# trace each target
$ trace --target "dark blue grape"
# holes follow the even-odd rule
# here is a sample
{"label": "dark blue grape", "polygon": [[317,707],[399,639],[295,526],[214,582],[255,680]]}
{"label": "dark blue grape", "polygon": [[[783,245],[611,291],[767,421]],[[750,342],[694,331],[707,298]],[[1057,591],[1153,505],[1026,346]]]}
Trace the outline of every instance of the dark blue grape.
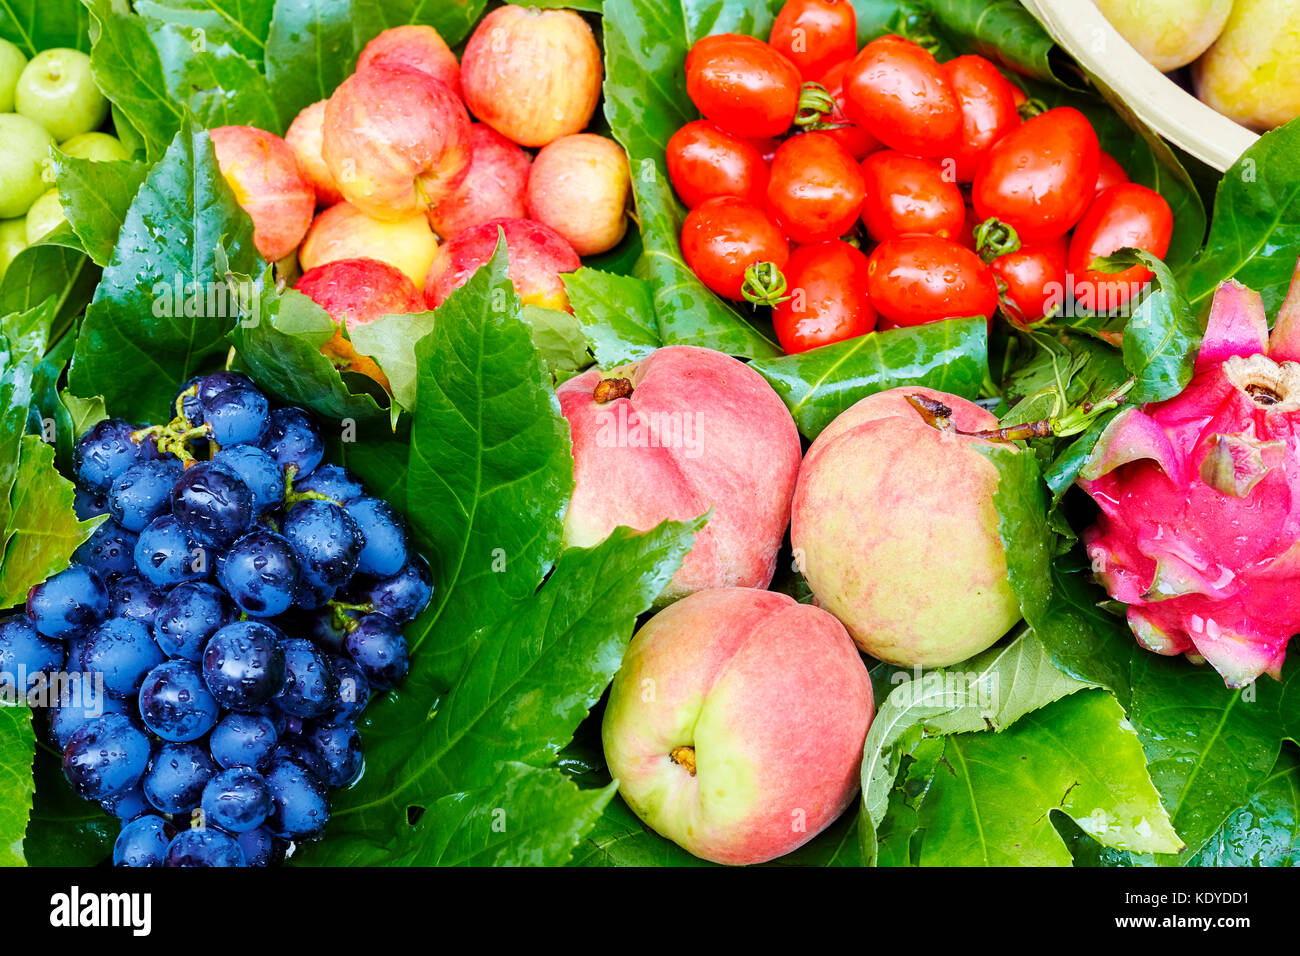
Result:
{"label": "dark blue grape", "polygon": [[181,472],[181,464],[175,459],[152,459],[132,465],[123,471],[114,481],[106,497],[106,501],[110,515],[127,530],[138,533],[156,517],[167,512],[170,507],[170,490]]}
{"label": "dark blue grape", "polygon": [[346,583],[355,571],[364,543],[356,522],[341,506],[318,499],[307,499],[294,504],[285,517],[282,530],[298,556],[303,575],[313,584],[323,588],[336,588]]}
{"label": "dark blue grape", "polygon": [[[311,619],[309,634],[311,639],[319,646],[331,652],[338,652],[342,651],[347,631],[341,626],[332,608],[321,612]],[[352,611],[344,612],[346,618],[354,620],[360,616],[360,612]]]}
{"label": "dark blue grape", "polygon": [[28,618],[42,635],[60,640],[84,634],[104,620],[108,613],[109,597],[107,588],[94,572],[80,565],[75,564],[31,588],[27,595],[26,611]]}
{"label": "dark blue grape", "polygon": [[45,674],[47,678],[63,669],[65,646],[60,642],[43,637],[26,617],[15,613],[0,619],[0,701],[17,697],[25,699],[37,679],[36,674]]}
{"label": "dark blue grape", "polygon": [[177,834],[168,847],[164,865],[168,867],[245,867],[246,863],[242,849],[234,837],[214,828],[187,830]]}
{"label": "dark blue grape", "polygon": [[325,607],[334,597],[337,592],[336,588],[314,583],[300,576],[294,595],[293,606],[304,611],[313,611]]}
{"label": "dark blue grape", "polygon": [[163,515],[153,520],[140,534],[134,553],[136,568],[142,576],[155,586],[169,588],[188,580],[201,580],[209,575],[210,565],[207,549],[191,540],[172,515]]}
{"label": "dark blue grape", "polygon": [[324,447],[319,428],[302,409],[291,407],[277,409],[271,413],[269,423],[261,444],[283,468],[294,467],[294,480],[310,475],[323,459]]}
{"label": "dark blue grape", "polygon": [[254,512],[259,515],[283,506],[286,481],[282,469],[269,453],[255,445],[232,445],[221,449],[212,460],[229,468],[237,474],[249,489],[252,495]]}
{"label": "dark blue grape", "polygon": [[107,514],[107,505],[103,495],[89,492],[77,485],[74,494],[74,501],[73,505],[74,513],[78,519],[83,521],[101,515]]}
{"label": "dark blue grape", "polygon": [[285,679],[285,655],[280,643],[283,636],[276,628],[254,621],[239,621],[220,628],[207,644],[202,663],[204,678],[212,694],[223,707],[238,710],[248,710],[267,702],[278,692]]}
{"label": "dark blue grape", "polygon": [[296,762],[311,772],[314,776],[323,781],[328,774],[328,766],[323,756],[312,741],[299,732],[283,735],[271,755],[271,761],[288,759]]}
{"label": "dark blue grape", "polygon": [[241,373],[227,370],[221,370],[208,375],[200,379],[197,397],[201,403],[206,404],[221,392],[233,387],[256,388],[255,384],[248,376]]}
{"label": "dark blue grape", "polygon": [[272,617],[287,611],[293,601],[299,576],[299,566],[292,544],[282,536],[263,529],[255,529],[237,540],[221,558],[218,569],[218,580],[238,607],[250,616]]}
{"label": "dark blue grape", "polygon": [[238,766],[258,767],[263,764],[277,744],[278,738],[275,722],[263,715],[236,712],[227,715],[213,728],[209,740],[210,750],[214,759],[223,769]]}
{"label": "dark blue grape", "polygon": [[355,727],[349,723],[317,724],[311,727],[305,735],[321,756],[325,765],[324,782],[332,787],[342,787],[354,780],[360,771],[362,764],[362,749],[360,737]]}
{"label": "dark blue grape", "polygon": [[81,691],[76,700],[50,708],[50,737],[60,751],[64,750],[76,731],[89,722],[107,713],[125,714],[128,704],[123,700],[96,693],[83,684]]}
{"label": "dark blue grape", "polygon": [[321,719],[322,723],[353,723],[367,707],[370,691],[369,682],[360,668],[349,658],[342,656],[334,656],[329,659],[338,680],[338,700],[332,712]]}
{"label": "dark blue grape", "polygon": [[200,743],[186,742],[163,743],[152,759],[142,781],[144,795],[154,807],[167,814],[187,814],[198,806],[205,786],[219,770],[205,746]]}
{"label": "dark blue grape", "polygon": [[147,799],[140,784],[132,788],[99,801],[101,807],[106,813],[123,821],[131,821],[144,814],[153,812],[154,808]]}
{"label": "dark blue grape", "polygon": [[249,528],[254,516],[252,492],[231,468],[211,461],[197,463],[185,470],[173,487],[171,494],[172,511],[179,525],[189,537],[199,544],[217,548],[226,548]]}
{"label": "dark blue grape", "polygon": [[109,694],[118,697],[128,697],[137,693],[146,674],[165,659],[146,625],[128,618],[115,618],[103,623],[90,634],[82,650],[81,663],[86,672],[103,674],[104,687]]}
{"label": "dark blue grape", "polygon": [[155,624],[157,612],[165,602],[168,592],[165,588],[156,587],[137,572],[120,577],[109,589],[110,596],[109,611],[111,618],[125,618],[137,621],[151,628]]}
{"label": "dark blue grape", "polygon": [[386,689],[396,685],[406,674],[409,667],[408,645],[397,624],[380,614],[368,614],[360,617],[357,627],[348,633],[344,642],[347,653],[362,671],[373,688]]}
{"label": "dark blue grape", "polygon": [[278,707],[288,715],[305,718],[319,717],[331,711],[337,700],[338,680],[323,653],[308,640],[296,638],[283,641],[286,673],[284,684],[276,699]]}
{"label": "dark blue grape", "polygon": [[168,847],[175,835],[175,829],[170,822],[157,815],[140,816],[124,825],[114,844],[112,860],[115,867],[163,867]]}
{"label": "dark blue grape", "polygon": [[134,787],[140,780],[148,764],[150,753],[149,740],[130,718],[122,714],[105,714],[86,723],[73,734],[64,752],[62,765],[65,775],[75,791],[85,799],[101,800]]}
{"label": "dark blue grape", "polygon": [[408,559],[407,539],[404,525],[394,510],[385,501],[364,495],[348,503],[346,509],[356,522],[364,542],[357,566],[359,572],[379,578],[389,577],[399,572]]}
{"label": "dark blue grape", "polygon": [[193,741],[207,733],[215,724],[219,715],[219,706],[207,688],[197,663],[181,660],[169,660],[157,666],[147,674],[142,684],[139,701],[141,715],[145,724],[153,733],[167,741],[180,742]]}
{"label": "dark blue grape", "polygon": [[172,589],[157,612],[154,623],[155,638],[161,650],[169,657],[199,661],[210,638],[221,628],[237,620],[239,613],[225,593],[215,586],[205,582],[185,582]]}
{"label": "dark blue grape", "polygon": [[206,823],[217,826],[234,834],[251,831],[261,826],[271,809],[271,797],[266,781],[259,773],[247,767],[234,767],[220,772],[209,781],[203,791],[201,805]]}
{"label": "dark blue grape", "polygon": [[274,835],[291,839],[311,838],[321,833],[328,822],[330,815],[326,788],[322,781],[300,764],[290,759],[273,759],[265,776],[272,799],[272,809],[266,824]]}
{"label": "dark blue grape", "polygon": [[236,838],[245,856],[247,867],[263,868],[275,865],[282,861],[285,851],[285,841],[274,836],[267,827],[263,826],[247,832],[238,834]]}
{"label": "dark blue grape", "polygon": [[400,624],[412,620],[427,606],[432,594],[432,577],[427,563],[419,554],[413,554],[407,564],[393,576],[376,580],[358,589],[358,600],[354,603],[369,603],[379,613]]}
{"label": "dark blue grape", "polygon": [[311,492],[322,495],[340,504],[345,504],[365,494],[363,485],[344,467],[328,463],[319,465],[309,476],[294,479],[294,490],[298,492]]}
{"label": "dark blue grape", "polygon": [[258,442],[262,437],[269,423],[269,405],[265,396],[254,388],[232,387],[223,391],[204,404],[204,417],[211,438],[221,446]]}
{"label": "dark blue grape", "polygon": [[117,477],[130,466],[140,461],[159,456],[156,447],[150,439],[137,443],[131,437],[136,427],[120,419],[106,419],[97,423],[78,439],[73,446],[73,472],[75,481],[87,491],[100,495],[106,494]]}
{"label": "dark blue grape", "polygon": [[73,555],[73,560],[95,572],[106,585],[111,585],[122,576],[135,572],[134,549],[139,534],[128,530],[110,518],[100,524],[86,541],[77,548]]}

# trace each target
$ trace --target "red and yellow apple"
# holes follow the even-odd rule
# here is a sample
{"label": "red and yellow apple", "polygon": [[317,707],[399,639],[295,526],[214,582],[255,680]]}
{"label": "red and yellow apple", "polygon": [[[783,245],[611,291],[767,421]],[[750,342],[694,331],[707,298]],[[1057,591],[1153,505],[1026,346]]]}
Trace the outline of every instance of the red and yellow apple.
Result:
{"label": "red and yellow apple", "polygon": [[295,118],[286,133],[285,140],[293,150],[305,175],[315,188],[317,206],[332,206],[341,200],[341,194],[322,156],[322,130],[327,100],[322,100],[305,107]]}
{"label": "red and yellow apple", "polygon": [[425,282],[425,297],[429,308],[436,308],[456,289],[464,285],[479,268],[489,262],[496,250],[500,236],[504,234],[509,259],[508,274],[523,303],[561,310],[569,310],[568,296],[561,275],[581,268],[581,260],[565,240],[547,226],[525,219],[495,219],[464,231],[443,243],[436,252]]}
{"label": "red and yellow apple", "polygon": [[603,71],[600,51],[590,27],[577,13],[565,10],[536,10],[507,3],[485,15],[467,43],[461,62],[461,80],[465,103],[476,117],[519,145],[539,148],[564,135],[576,133],[588,126],[599,100]]}
{"label": "red and yellow apple", "polygon": [[413,66],[385,65],[362,69],[344,80],[327,102],[322,133],[322,154],[330,173],[345,199],[367,214],[377,219],[401,219],[418,212],[424,213],[451,192],[464,176],[470,163],[469,117],[458,96],[445,84]]}
{"label": "red and yellow apple", "polygon": [[384,30],[368,43],[359,56],[356,69],[360,71],[370,66],[402,65],[422,70],[442,82],[459,95],[460,91],[460,66],[454,54],[434,27],[423,25],[405,25]]}
{"label": "red and yellow apple", "polygon": [[611,139],[594,134],[580,133],[558,138],[542,149],[533,162],[528,181],[527,198],[528,216],[551,227],[568,241],[581,256],[603,253],[617,245],[627,230],[627,208],[631,191],[630,169],[624,149]]}
{"label": "red and yellow apple", "polygon": [[778,593],[744,587],[698,591],[655,615],[634,635],[614,680],[601,727],[605,759],[625,801],[648,826],[701,858],[725,864],[757,864],[785,855],[817,835],[849,807],[858,789],[864,741],[874,714],[870,677],[844,627],[828,612]]}
{"label": "red and yellow apple", "polygon": [[304,173],[291,147],[281,138],[267,131],[248,126],[226,126],[211,130],[210,135],[220,171],[230,186],[237,202],[253,220],[254,244],[260,254],[269,261],[278,261],[293,252],[307,232],[316,203],[315,190]]}
{"label": "red and yellow apple", "polygon": [[[812,443],[800,471],[792,508],[791,541],[804,576],[820,606],[839,617],[863,652],[896,665],[932,667],[958,663],[991,646],[1020,619],[1019,605],[1008,581],[1006,558],[993,499],[999,480],[997,468],[975,447],[983,440],[958,433],[998,427],[995,416],[959,397],[912,385],[867,396],[834,419]],[[944,405],[952,412],[942,427],[936,427],[909,400],[909,396]]]}
{"label": "red and yellow apple", "polygon": [[531,161],[529,154],[485,124],[474,122],[471,126],[471,163],[463,180],[442,200],[428,211],[428,220],[439,237],[449,239],[468,229],[493,219],[522,219],[527,217],[526,195]]}
{"label": "red and yellow apple", "polygon": [[565,520],[564,543],[585,548],[605,539],[618,525],[645,531],[665,520],[687,520],[713,510],[707,524],[697,535],[691,551],[657,602],[663,604],[700,590],[723,587],[766,587],[771,581],[790,514],[790,504],[801,456],[800,438],[789,411],[768,383],[747,365],[718,351],[690,346],[661,347],[640,361],[605,371],[591,369],[557,388],[561,409],[571,428],[575,489]]}
{"label": "red and yellow apple", "polygon": [[318,214],[299,250],[299,262],[304,270],[342,259],[375,259],[395,267],[404,273],[418,289],[422,286],[437,248],[437,242],[424,215],[416,213],[399,220],[381,220],[368,216],[344,200]]}

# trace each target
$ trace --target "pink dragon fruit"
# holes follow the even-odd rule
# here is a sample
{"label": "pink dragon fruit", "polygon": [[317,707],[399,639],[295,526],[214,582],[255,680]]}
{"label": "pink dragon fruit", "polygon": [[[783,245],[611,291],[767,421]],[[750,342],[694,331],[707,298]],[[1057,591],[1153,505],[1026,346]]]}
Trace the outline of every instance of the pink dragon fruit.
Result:
{"label": "pink dragon fruit", "polygon": [[1164,656],[1183,653],[1196,662],[1208,661],[1231,687],[1241,687],[1266,672],[1278,677],[1290,636],[1300,630],[1300,363],[1300,268],[1270,336],[1261,295],[1234,282],[1223,283],[1216,292],[1192,379],[1178,397],[1124,410],[1109,424],[1081,473],[1079,483],[1099,505],[1103,515],[1083,536],[1094,572],[1112,597],[1129,605],[1128,622],[1140,645]]}

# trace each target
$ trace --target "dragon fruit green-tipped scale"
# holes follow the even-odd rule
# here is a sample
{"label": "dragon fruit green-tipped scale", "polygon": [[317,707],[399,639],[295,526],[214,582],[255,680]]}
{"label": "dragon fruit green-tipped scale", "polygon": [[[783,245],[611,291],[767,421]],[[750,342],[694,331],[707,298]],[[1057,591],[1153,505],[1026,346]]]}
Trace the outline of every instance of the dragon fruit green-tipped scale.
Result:
{"label": "dragon fruit green-tipped scale", "polygon": [[1290,636],[1300,630],[1300,268],[1270,336],[1261,295],[1233,281],[1222,284],[1216,292],[1191,381],[1177,397],[1124,410],[1109,424],[1080,474],[1080,484],[1100,506],[1102,515],[1083,537],[1095,574],[1113,598],[1128,604],[1128,622],[1139,643],[1153,652],[1209,662],[1232,688],[1248,684],[1264,672],[1278,677]]}

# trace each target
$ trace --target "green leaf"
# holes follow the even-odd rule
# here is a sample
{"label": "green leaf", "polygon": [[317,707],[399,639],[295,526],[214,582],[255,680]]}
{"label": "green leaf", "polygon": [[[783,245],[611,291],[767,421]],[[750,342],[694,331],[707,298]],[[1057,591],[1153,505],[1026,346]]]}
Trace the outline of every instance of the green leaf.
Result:
{"label": "green leaf", "polygon": [[0,529],[7,527],[12,517],[11,497],[20,469],[22,445],[29,418],[29,409],[36,397],[37,368],[45,351],[49,335],[54,304],[52,299],[30,310],[5,316],[0,322]]}
{"label": "green leaf", "polygon": [[645,357],[661,345],[652,297],[648,284],[634,277],[584,268],[562,276],[574,315],[581,326],[598,364],[603,368],[611,368]]}
{"label": "green leaf", "polygon": [[61,204],[68,221],[89,257],[101,268],[109,264],[128,210],[148,172],[147,164],[129,160],[93,161],[69,157],[56,150],[53,154],[53,166],[56,173]]}
{"label": "green leaf", "polygon": [[566,380],[592,364],[593,358],[587,347],[587,339],[582,326],[576,318],[569,312],[527,304],[522,307],[521,316],[529,326],[533,341],[547,368],[557,383]]}
{"label": "green leaf", "polygon": [[1190,305],[1198,312],[1208,307],[1208,300],[1220,283],[1233,278],[1262,294],[1267,312],[1274,315],[1284,298],[1296,265],[1296,253],[1300,246],[1300,181],[1294,173],[1294,157],[1300,150],[1300,124],[1291,123],[1266,133],[1225,173],[1217,188],[1210,234],[1200,255],[1182,275]]}
{"label": "green leaf", "polygon": [[418,369],[415,356],[415,345],[432,330],[434,323],[434,312],[426,312],[383,316],[372,322],[359,326],[350,333],[351,342],[359,353],[374,359],[389,380],[394,399],[399,406],[409,412],[415,410]]}
{"label": "green leaf", "polygon": [[24,844],[25,855],[30,866],[68,866],[83,867],[101,865],[109,855],[120,826],[117,820],[107,815],[97,804],[83,799],[74,792],[62,772],[58,756],[45,745],[38,742],[34,767],[36,793]]}
{"label": "green leaf", "polygon": [[904,385],[922,385],[972,399],[976,397],[987,373],[987,323],[980,317],[877,332],[790,356],[756,360],[751,366],[767,379],[788,406],[802,434],[812,440],[833,419],[866,395]]}
{"label": "green leaf", "polygon": [[26,706],[0,704],[0,867],[26,866],[23,844],[35,791],[32,768],[35,751],[35,739],[31,723],[31,714]]}
{"label": "green leaf", "polygon": [[85,52],[90,51],[89,20],[85,8],[76,0],[0,0],[0,36],[18,46],[29,59],[44,50],[57,47],[73,48]]}
{"label": "green leaf", "polygon": [[1082,573],[1069,573],[1059,560],[1052,568],[1052,598],[1046,610],[1038,614],[1034,622],[1038,636],[1059,668],[1076,679],[1106,687],[1127,707],[1132,697],[1130,671],[1136,645],[1124,617],[1109,613],[1100,606],[1108,596]]}
{"label": "green leaf", "polygon": [[218,169],[208,133],[186,124],[143,184],[129,208],[118,245],[85,317],[70,373],[70,388],[81,396],[103,395],[113,413],[135,420],[150,420],[169,404],[179,385],[226,350],[225,338],[238,313],[224,281],[217,282],[218,244],[224,245],[233,272],[252,275],[260,270],[260,260],[252,245],[252,223],[240,209]]}
{"label": "green leaf", "polygon": [[685,91],[684,59],[689,46],[700,36],[729,29],[760,34],[771,28],[767,9],[720,3],[683,6],[672,0],[608,0],[603,11],[606,61],[605,112],[613,134],[628,152],[644,249],[635,273],[650,282],[662,343],[700,345],[751,359],[780,354],[774,342],[706,288],[683,261],[678,240],[685,213],[668,181],[664,151],[673,132],[697,115]]}
{"label": "green leaf", "polygon": [[249,125],[281,134],[287,127],[287,122],[282,123],[276,100],[272,98],[267,79],[252,62],[230,45],[205,38],[203,42],[196,42],[190,29],[169,23],[150,21],[150,35],[158,51],[168,91],[176,102],[184,104],[198,125],[209,129],[230,125]]}
{"label": "green leaf", "polygon": [[975,444],[976,450],[985,455],[998,471],[999,481],[993,498],[999,521],[999,532],[1006,558],[1008,580],[1018,600],[1022,615],[1033,627],[1047,608],[1051,599],[1052,585],[1050,573],[1053,537],[1047,521],[1047,506],[1042,479],[1037,460],[1029,450],[1010,445],[998,446]]}
{"label": "green leaf", "polygon": [[[433,26],[450,46],[456,46],[467,37],[480,18],[486,6],[486,0],[390,0],[353,0],[357,24],[365,24],[366,30],[361,39],[367,41],[384,29],[407,24],[423,24]],[[569,8],[584,9],[581,4],[566,4]],[[544,6],[548,4],[529,4],[529,6]]]}
{"label": "green leaf", "polygon": [[1284,748],[1274,768],[1245,805],[1232,814],[1219,830],[1186,865],[1192,866],[1295,866],[1300,863],[1300,761],[1293,748]]}
{"label": "green leaf", "polygon": [[1003,63],[1017,73],[1042,79],[1054,79],[1050,56],[1055,47],[1054,41],[1018,0],[920,0],[924,7],[931,13],[934,28],[960,51],[977,53]]}
{"label": "green leaf", "polygon": [[301,110],[315,102],[329,97],[335,89],[354,69],[360,45],[354,33],[353,19],[356,0],[276,0],[265,51],[266,74],[271,96],[278,105],[282,124],[285,128]]}
{"label": "green leaf", "polygon": [[100,272],[84,253],[60,245],[48,244],[43,241],[25,249],[17,255],[0,280],[0,314],[28,311],[52,297],[55,301],[55,326],[62,326],[82,312],[92,298],[100,277]]}
{"label": "green leaf", "polygon": [[1201,333],[1200,326],[1169,270],[1159,259],[1141,250],[1126,250],[1105,258],[1106,266],[1124,268],[1140,262],[1155,273],[1147,292],[1132,314],[1124,329],[1123,352],[1125,365],[1138,381],[1127,400],[1136,403],[1164,400],[1177,395],[1190,380]]}
{"label": "green leaf", "polygon": [[591,867],[705,867],[715,865],[696,857],[670,841],[649,830],[619,796],[610,802],[604,812],[575,852],[571,865]]}
{"label": "green leaf", "polygon": [[135,9],[141,16],[185,28],[196,41],[201,29],[204,42],[212,44],[225,44],[255,63],[262,63],[275,0],[135,0]]}
{"label": "green leaf", "polygon": [[111,0],[82,0],[91,15],[90,31],[92,67],[97,84],[109,100],[143,139],[147,157],[151,163],[160,158],[181,127],[185,112],[170,96],[159,55],[150,38],[144,20],[139,16],[117,10]]}

